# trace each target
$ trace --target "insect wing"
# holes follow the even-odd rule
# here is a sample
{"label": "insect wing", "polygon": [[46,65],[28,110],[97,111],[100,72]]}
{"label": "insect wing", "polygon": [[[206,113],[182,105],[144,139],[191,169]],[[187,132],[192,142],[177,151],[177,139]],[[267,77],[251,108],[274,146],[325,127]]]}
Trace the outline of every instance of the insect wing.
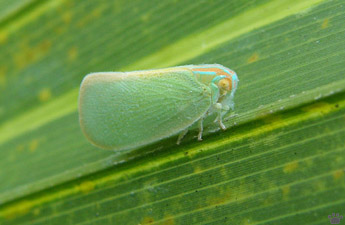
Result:
{"label": "insect wing", "polygon": [[130,149],[154,142],[161,139],[175,134],[187,128],[203,116],[210,107],[211,103],[211,93],[209,88],[205,85],[198,82],[192,72],[187,69],[179,69],[177,70],[160,70],[124,73],[100,73],[90,74],[83,80],[80,91],[79,104],[80,122],[83,132],[94,145],[107,149],[120,150]]}

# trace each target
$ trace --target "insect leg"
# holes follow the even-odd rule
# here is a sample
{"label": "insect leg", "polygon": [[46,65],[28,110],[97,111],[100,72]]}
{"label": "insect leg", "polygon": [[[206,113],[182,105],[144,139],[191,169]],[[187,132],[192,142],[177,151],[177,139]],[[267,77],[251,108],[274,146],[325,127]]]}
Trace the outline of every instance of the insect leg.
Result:
{"label": "insect leg", "polygon": [[213,83],[210,84],[212,98],[211,101],[212,99],[212,104],[216,104],[219,98],[220,92],[219,94],[219,89],[217,85]]}
{"label": "insect leg", "polygon": [[203,126],[203,121],[204,117],[203,117],[201,118],[200,118],[199,122],[198,120],[199,130],[198,137],[198,141],[202,141]]}
{"label": "insect leg", "polygon": [[181,132],[178,137],[176,145],[177,144],[178,146],[181,142],[181,141],[188,132],[188,128],[184,129],[186,130],[181,131]]}
{"label": "insect leg", "polygon": [[226,128],[222,121],[223,115],[224,113],[222,112],[223,110],[222,104],[220,103],[216,103],[214,106],[216,110],[217,114],[217,116],[214,122],[218,122],[220,127],[221,127],[221,129],[225,130]]}

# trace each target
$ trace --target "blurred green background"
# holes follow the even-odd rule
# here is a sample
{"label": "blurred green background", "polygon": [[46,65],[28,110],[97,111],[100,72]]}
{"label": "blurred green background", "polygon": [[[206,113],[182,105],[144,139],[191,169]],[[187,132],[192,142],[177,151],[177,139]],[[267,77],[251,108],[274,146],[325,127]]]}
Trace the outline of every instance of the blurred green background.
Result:
{"label": "blurred green background", "polygon": [[[345,216],[345,32],[345,0],[339,0],[229,0],[165,0],[102,1],[38,0],[0,0],[0,224],[194,224],[330,224],[328,215],[339,213]],[[80,82],[87,73],[103,71],[125,71],[204,63],[219,63],[236,71],[241,81],[235,97],[236,108],[226,119],[227,131],[214,132],[216,125],[208,124],[203,142],[196,142],[197,130],[190,132],[180,146],[175,145],[176,136],[134,151],[117,153],[96,148],[89,144],[82,134],[78,122],[77,101]]]}

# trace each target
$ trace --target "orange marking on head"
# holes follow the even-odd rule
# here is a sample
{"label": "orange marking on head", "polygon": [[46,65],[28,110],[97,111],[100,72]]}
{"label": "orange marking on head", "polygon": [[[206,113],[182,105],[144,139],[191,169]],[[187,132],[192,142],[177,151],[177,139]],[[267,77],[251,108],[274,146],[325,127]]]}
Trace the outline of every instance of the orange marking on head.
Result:
{"label": "orange marking on head", "polygon": [[[231,76],[222,69],[215,67],[211,67],[213,68],[193,68],[192,70],[196,71],[211,72],[215,72],[217,76],[222,75],[224,75],[231,80]],[[230,74],[234,74],[234,72],[230,70],[229,71]]]}
{"label": "orange marking on head", "polygon": [[218,76],[218,74],[223,74],[224,72],[224,71],[216,67],[212,67],[214,68],[196,68],[192,70],[198,71],[211,72],[209,71],[213,72],[216,72]]}

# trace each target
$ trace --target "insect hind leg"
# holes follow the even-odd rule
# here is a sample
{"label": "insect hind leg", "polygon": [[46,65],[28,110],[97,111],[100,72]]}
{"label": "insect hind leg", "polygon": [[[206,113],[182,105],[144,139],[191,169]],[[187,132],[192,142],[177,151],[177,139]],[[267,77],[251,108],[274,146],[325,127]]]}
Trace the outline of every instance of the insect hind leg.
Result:
{"label": "insect hind leg", "polygon": [[182,131],[181,132],[178,137],[176,144],[178,145],[182,142],[181,141],[188,132],[188,129],[190,128],[187,128]]}

